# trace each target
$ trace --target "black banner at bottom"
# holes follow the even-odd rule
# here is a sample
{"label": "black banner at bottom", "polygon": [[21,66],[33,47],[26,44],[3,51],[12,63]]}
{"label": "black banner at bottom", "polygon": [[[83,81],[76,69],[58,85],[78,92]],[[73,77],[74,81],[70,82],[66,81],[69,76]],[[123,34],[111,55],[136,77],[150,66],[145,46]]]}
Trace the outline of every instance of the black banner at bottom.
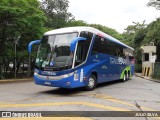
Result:
{"label": "black banner at bottom", "polygon": [[160,117],[160,111],[142,111],[144,112],[140,111],[0,111],[0,117],[6,118],[15,117]]}

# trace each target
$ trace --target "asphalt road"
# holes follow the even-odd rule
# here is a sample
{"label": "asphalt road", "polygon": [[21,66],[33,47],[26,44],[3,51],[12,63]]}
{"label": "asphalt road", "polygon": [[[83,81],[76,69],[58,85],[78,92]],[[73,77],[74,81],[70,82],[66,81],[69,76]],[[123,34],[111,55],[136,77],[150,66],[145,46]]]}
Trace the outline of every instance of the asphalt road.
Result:
{"label": "asphalt road", "polygon": [[[86,91],[81,88],[77,89],[71,89],[71,90],[56,88],[41,86],[35,85],[33,81],[15,82],[4,83],[0,83],[0,111],[124,111],[160,111],[160,83],[158,83],[142,79],[143,78],[134,77],[131,79],[124,83],[119,81],[106,83],[98,85],[94,91]],[[160,119],[159,117],[154,118],[152,117],[113,117],[115,112],[111,113],[113,115],[109,115],[106,120],[141,120]],[[76,117],[76,120],[99,120],[107,118],[100,112],[97,114],[102,114],[102,116],[98,116],[90,115],[83,117],[80,116]],[[53,117],[44,117],[40,118],[23,118],[25,120],[32,119],[36,120],[49,119],[53,119]],[[75,117],[65,117],[54,117],[54,119],[62,120],[63,119],[67,120],[70,119],[75,119]],[[6,120],[23,120],[20,118],[0,118]],[[71,116],[71,113],[66,113]],[[88,114],[92,114],[90,113],[86,112]],[[105,114],[110,114],[109,112]]]}

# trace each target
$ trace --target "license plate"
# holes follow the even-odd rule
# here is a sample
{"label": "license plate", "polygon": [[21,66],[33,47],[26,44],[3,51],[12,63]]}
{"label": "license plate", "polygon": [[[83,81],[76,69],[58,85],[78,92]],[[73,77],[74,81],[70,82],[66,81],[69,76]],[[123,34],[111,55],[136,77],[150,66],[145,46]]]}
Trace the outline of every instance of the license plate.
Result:
{"label": "license plate", "polygon": [[51,85],[51,82],[45,82],[45,85]]}

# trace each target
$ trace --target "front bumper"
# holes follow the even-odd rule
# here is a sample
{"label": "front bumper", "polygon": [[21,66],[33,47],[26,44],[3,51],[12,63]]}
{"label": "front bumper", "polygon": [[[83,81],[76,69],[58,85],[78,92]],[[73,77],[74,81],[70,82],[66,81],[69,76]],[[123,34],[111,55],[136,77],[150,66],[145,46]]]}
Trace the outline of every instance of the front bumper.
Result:
{"label": "front bumper", "polygon": [[67,88],[73,88],[82,87],[86,85],[84,83],[79,81],[80,80],[74,80],[74,75],[69,76],[65,78],[63,78],[60,76],[48,76],[40,75],[36,73],[35,75],[34,73],[34,80],[35,84],[39,85],[48,86],[54,87]]}

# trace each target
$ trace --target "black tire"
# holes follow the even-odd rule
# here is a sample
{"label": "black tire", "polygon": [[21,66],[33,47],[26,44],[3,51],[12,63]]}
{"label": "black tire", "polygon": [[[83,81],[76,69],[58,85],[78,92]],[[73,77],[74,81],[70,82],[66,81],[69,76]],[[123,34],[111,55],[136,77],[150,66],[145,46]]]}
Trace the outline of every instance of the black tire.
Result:
{"label": "black tire", "polygon": [[129,75],[127,71],[126,76],[126,81],[129,80]]}
{"label": "black tire", "polygon": [[127,76],[127,80],[131,79],[130,78],[130,71],[128,71]]}
{"label": "black tire", "polygon": [[125,71],[122,81],[123,82],[125,82],[127,79],[127,75]]}
{"label": "black tire", "polygon": [[86,87],[85,85],[85,90],[90,91],[94,89],[96,87],[97,83],[96,77],[93,75],[92,74],[88,80]]}

